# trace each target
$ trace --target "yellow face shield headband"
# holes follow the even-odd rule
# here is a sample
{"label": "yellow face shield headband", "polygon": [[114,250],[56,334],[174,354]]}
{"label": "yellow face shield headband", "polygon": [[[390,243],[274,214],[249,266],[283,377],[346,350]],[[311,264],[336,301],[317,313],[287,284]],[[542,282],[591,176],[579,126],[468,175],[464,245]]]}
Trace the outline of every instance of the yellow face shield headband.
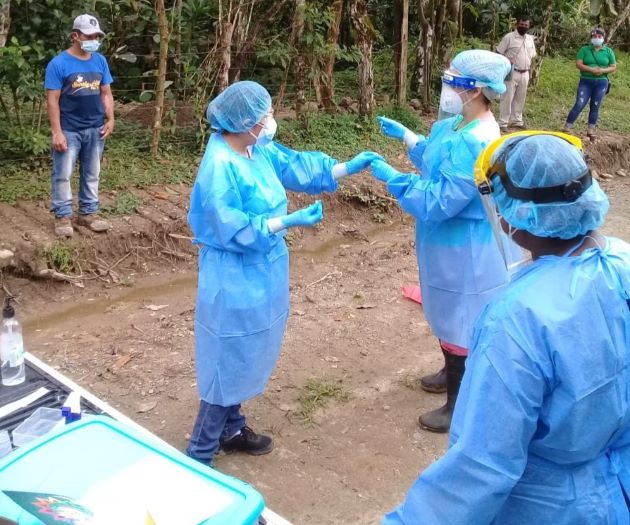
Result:
{"label": "yellow face shield headband", "polygon": [[[486,147],[479,156],[475,164],[474,172],[476,185],[482,195],[488,195],[492,193],[492,178],[499,176],[506,192],[511,198],[542,204],[554,202],[573,202],[592,185],[591,170],[587,170],[576,179],[559,186],[535,188],[521,188],[514,185],[507,174],[506,167],[507,156],[514,146],[529,137],[537,135],[546,135],[559,137],[582,151],[583,149],[581,140],[574,136],[558,132],[534,131],[522,131],[503,136]],[[507,141],[511,141],[499,157],[492,161],[495,154]]]}

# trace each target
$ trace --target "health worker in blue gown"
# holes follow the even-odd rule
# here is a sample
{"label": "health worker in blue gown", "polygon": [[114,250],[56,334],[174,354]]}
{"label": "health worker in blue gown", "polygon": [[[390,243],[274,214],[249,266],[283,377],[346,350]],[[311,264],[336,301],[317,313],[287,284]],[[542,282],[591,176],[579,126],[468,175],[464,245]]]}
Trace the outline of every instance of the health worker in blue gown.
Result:
{"label": "health worker in blue gown", "polygon": [[373,162],[372,169],[374,176],[383,181],[404,210],[416,218],[416,245],[424,314],[434,334],[439,339],[445,365],[439,372],[423,377],[419,385],[426,391],[436,393],[447,392],[447,401],[442,407],[419,416],[419,423],[422,428],[436,432],[448,432],[474,324],[481,310],[508,281],[508,274],[494,239],[473,178],[473,164],[484,147],[500,136],[500,129],[491,110],[491,102],[506,90],[504,80],[511,67],[509,61],[501,55],[485,50],[469,50],[457,54],[443,77],[438,120],[432,127],[428,137],[415,134],[399,123],[384,117],[378,117],[384,135],[404,141],[409,150],[409,158],[421,173],[400,173],[382,161]]}
{"label": "health worker in blue gown", "polygon": [[247,424],[240,408],[241,403],[262,393],[278,358],[285,330],[289,306],[289,268],[287,247],[284,238],[286,228],[311,226],[323,220],[322,203],[318,202],[288,215],[286,189],[313,194],[336,191],[339,178],[360,172],[380,155],[365,151],[344,164],[321,152],[296,152],[273,141],[277,125],[273,115],[271,96],[264,87],[250,80],[231,85],[210,102],[206,116],[215,132],[211,135],[193,187],[188,218],[199,252],[198,296],[195,318],[195,351],[200,407],[187,450],[188,455],[209,465],[220,446],[227,452],[241,451],[256,455],[267,454],[274,446],[270,437],[255,433]]}
{"label": "health worker in blue gown", "polygon": [[477,181],[493,222],[533,255],[533,261],[514,275],[510,283],[484,310],[476,324],[465,373],[453,417],[448,452],[420,475],[396,510],[384,518],[383,525],[543,525],[629,525],[627,498],[630,489],[627,458],[630,432],[630,245],[621,240],[603,235],[598,231],[608,210],[608,199],[593,178],[581,151],[581,142],[574,136],[541,132],[522,132],[506,136],[483,152],[478,162]]}

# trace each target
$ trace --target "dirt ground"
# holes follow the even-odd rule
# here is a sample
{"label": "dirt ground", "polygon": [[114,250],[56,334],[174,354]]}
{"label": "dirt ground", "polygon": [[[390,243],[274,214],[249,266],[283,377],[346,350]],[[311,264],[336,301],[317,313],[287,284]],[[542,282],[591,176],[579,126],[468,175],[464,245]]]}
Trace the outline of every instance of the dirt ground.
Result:
{"label": "dirt ground", "polygon": [[[443,397],[417,390],[417,377],[440,368],[440,352],[418,305],[401,297],[401,285],[417,283],[413,222],[388,199],[384,188],[363,173],[336,194],[324,198],[326,218],[321,227],[291,232],[291,313],[281,358],[264,394],[243,406],[252,428],[272,434],[276,449],[268,456],[228,455],[217,458],[216,468],[253,484],[264,496],[269,507],[295,524],[378,524],[383,514],[395,506],[420,472],[443,453],[448,437],[421,431],[416,423],[419,413],[442,405]],[[73,284],[31,278],[32,270],[46,265],[42,247],[50,243],[50,218],[43,203],[21,203],[15,207],[0,204],[0,218],[5,225],[0,236],[0,247],[16,250],[16,271],[3,273],[3,285],[19,298],[18,315],[24,321],[27,349],[180,449],[185,449],[197,407],[193,341],[193,322],[196,287],[196,260],[184,222],[189,189],[178,187],[134,191],[144,200],[139,214],[113,219],[114,231],[100,238],[81,230],[77,236],[77,253],[84,262],[74,273],[84,276]],[[630,178],[616,175],[601,181],[613,204],[604,232],[630,241]],[[308,381],[336,384],[344,394],[304,419],[299,396]],[[620,168],[629,169],[627,140],[613,153],[608,144],[591,153],[599,172],[613,174]],[[292,197],[293,209],[311,200]]]}

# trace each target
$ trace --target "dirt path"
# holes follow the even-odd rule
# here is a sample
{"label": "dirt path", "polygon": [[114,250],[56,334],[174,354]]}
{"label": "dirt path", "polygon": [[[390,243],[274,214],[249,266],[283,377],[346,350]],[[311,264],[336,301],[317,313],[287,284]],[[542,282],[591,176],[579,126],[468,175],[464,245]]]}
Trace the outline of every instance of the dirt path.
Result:
{"label": "dirt path", "polygon": [[[250,482],[263,493],[269,506],[296,524],[378,524],[382,515],[398,503],[418,473],[443,453],[448,438],[419,430],[416,420],[419,412],[439,406],[443,398],[416,390],[417,377],[439,368],[440,354],[417,305],[401,298],[400,285],[418,281],[412,221],[393,208],[384,215],[378,199],[386,192],[379,186],[359,184],[325,200],[327,219],[320,229],[291,233],[291,314],[281,359],[264,395],[244,405],[251,427],[272,433],[277,446],[272,454],[258,458],[236,455],[218,457],[216,468]],[[116,226],[108,241],[93,246],[105,261],[117,261],[132,245],[135,252],[115,269],[129,286],[113,283],[109,273],[86,283],[85,290],[66,283],[40,282],[6,275],[3,283],[20,297],[19,313],[25,322],[27,348],[178,448],[185,448],[197,406],[193,348],[193,312],[196,289],[196,260],[166,256],[153,233],[184,232],[181,220],[185,192],[179,203],[154,197],[157,190],[151,190],[144,201],[151,211],[115,220]],[[630,240],[630,178],[617,177],[604,183],[613,204],[605,232]],[[298,398],[307,384],[339,387],[338,395],[309,415]],[[28,226],[29,235],[40,235],[46,217],[33,214]],[[358,208],[347,203],[367,194],[372,207]],[[172,204],[169,227],[156,226]],[[2,206],[0,214],[17,213]],[[184,244],[176,245],[177,250],[191,250]]]}

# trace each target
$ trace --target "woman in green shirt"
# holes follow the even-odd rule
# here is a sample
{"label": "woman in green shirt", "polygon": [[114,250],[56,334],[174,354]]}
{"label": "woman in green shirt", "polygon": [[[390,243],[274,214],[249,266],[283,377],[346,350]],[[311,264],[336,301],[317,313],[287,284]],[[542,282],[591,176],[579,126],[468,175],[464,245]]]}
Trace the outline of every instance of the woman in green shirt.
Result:
{"label": "woman in green shirt", "polygon": [[600,107],[609,87],[608,74],[616,71],[616,61],[614,53],[604,42],[605,32],[600,28],[595,28],[591,33],[591,43],[582,47],[577,54],[576,66],[581,72],[577,93],[576,102],[568,115],[565,126],[565,131],[571,131],[575,122],[590,99],[590,105],[587,136],[593,141]]}

